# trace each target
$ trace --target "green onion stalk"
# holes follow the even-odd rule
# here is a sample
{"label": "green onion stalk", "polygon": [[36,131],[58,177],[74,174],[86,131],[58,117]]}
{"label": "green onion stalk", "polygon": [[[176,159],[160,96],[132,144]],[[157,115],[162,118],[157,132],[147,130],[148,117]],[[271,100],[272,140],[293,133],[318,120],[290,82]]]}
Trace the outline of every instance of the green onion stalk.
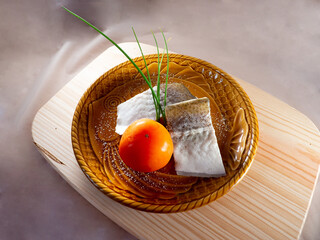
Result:
{"label": "green onion stalk", "polygon": [[[134,66],[138,71],[145,81],[149,87],[151,91],[155,107],[156,113],[156,120],[160,122],[161,115],[165,124],[166,124],[166,118],[165,111],[167,94],[167,90],[169,71],[169,58],[167,42],[162,30],[161,32],[164,40],[165,46],[164,52],[162,53],[161,60],[160,59],[159,49],[157,41],[155,36],[153,32],[152,32],[156,45],[157,49],[158,61],[157,59],[158,67],[157,88],[157,92],[153,90],[151,79],[146,60],[134,29],[132,28],[133,32],[141,53],[146,68],[147,74],[147,78],[142,71],[137,65],[123,49],[109,37],[96,27],[78,15],[65,7],[63,7],[66,11],[73,15],[84,22],[103,36],[108,40],[121,51],[124,55]],[[165,85],[165,89],[163,107],[161,106],[160,99],[160,73],[165,51],[167,56],[167,69]]]}

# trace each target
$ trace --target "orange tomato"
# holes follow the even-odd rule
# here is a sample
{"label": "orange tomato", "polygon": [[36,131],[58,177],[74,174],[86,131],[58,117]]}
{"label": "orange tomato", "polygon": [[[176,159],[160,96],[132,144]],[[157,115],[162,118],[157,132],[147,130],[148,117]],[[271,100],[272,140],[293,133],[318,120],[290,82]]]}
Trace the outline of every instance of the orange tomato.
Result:
{"label": "orange tomato", "polygon": [[171,137],[169,133],[165,127],[159,123],[153,120],[149,119],[140,119],[131,124],[126,130],[122,136],[119,146],[119,152],[122,159],[126,165],[137,171],[148,172],[156,171],[163,167],[169,162],[173,152],[173,145]]}

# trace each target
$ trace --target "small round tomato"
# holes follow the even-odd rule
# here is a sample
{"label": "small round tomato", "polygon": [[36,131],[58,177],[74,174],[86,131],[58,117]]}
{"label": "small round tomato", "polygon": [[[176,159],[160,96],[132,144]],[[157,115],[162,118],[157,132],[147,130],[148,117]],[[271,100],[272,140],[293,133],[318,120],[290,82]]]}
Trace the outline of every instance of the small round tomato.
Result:
{"label": "small round tomato", "polygon": [[119,146],[119,152],[121,157],[125,164],[134,170],[139,171],[146,172],[150,172],[158,170],[165,166],[169,162],[173,152],[173,145],[171,137],[169,133],[165,127],[159,123],[153,120],[149,119],[140,119],[131,124],[126,130],[123,134]]}

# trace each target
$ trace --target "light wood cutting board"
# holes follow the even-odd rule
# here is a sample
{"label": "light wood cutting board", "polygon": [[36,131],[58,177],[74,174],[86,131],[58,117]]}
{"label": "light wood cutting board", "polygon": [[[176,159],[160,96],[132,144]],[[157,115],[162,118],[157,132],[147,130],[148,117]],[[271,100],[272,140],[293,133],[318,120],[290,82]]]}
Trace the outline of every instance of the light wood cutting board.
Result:
{"label": "light wood cutting board", "polygon": [[[74,110],[83,93],[97,78],[111,68],[127,60],[115,47],[110,47],[84,69],[39,110],[33,122],[32,131],[34,142],[41,153],[66,181],[70,183],[77,191],[103,213],[133,235],[141,239],[294,239],[298,238],[304,222],[315,184],[320,158],[320,135],[318,130],[308,118],[288,105],[242,80],[238,80],[253,102],[259,120],[260,136],[257,154],[253,163],[247,174],[239,184],[223,197],[203,207],[185,212],[168,214],[159,214],[142,212],[124,206],[110,199],[102,193],[88,180],[79,167],[74,155],[71,142],[71,126]],[[141,56],[136,43],[124,43],[120,45],[132,57]],[[145,54],[155,53],[155,47],[141,44]]]}

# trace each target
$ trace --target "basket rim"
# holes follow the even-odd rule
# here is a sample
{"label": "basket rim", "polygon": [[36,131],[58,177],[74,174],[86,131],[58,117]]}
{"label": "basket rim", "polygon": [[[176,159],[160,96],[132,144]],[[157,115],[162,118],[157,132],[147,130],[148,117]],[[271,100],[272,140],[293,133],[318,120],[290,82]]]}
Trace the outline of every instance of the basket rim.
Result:
{"label": "basket rim", "polygon": [[[225,78],[238,92],[241,96],[249,112],[249,118],[251,118],[252,125],[251,132],[251,144],[249,145],[248,154],[241,168],[228,181],[215,191],[210,193],[206,196],[186,203],[172,204],[152,204],[140,202],[124,196],[114,191],[96,177],[86,162],[81,150],[78,135],[78,131],[77,127],[79,122],[80,115],[88,96],[105,77],[107,75],[129,64],[131,64],[130,61],[126,61],[110,69],[102,75],[84,92],[77,105],[72,119],[71,136],[73,150],[77,161],[80,167],[89,180],[100,190],[109,197],[117,202],[129,207],[139,210],[156,213],[174,213],[193,209],[207,204],[221,197],[238,184],[246,174],[251,166],[257,150],[258,144],[259,132],[258,121],[254,107],[249,97],[239,84],[233,77],[216,66],[206,61],[193,57],[185,55],[173,53],[169,53],[170,58],[180,58],[198,63],[217,72]],[[157,57],[157,54],[144,55],[146,59]],[[133,61],[139,61],[143,60],[142,56],[133,59]]]}

